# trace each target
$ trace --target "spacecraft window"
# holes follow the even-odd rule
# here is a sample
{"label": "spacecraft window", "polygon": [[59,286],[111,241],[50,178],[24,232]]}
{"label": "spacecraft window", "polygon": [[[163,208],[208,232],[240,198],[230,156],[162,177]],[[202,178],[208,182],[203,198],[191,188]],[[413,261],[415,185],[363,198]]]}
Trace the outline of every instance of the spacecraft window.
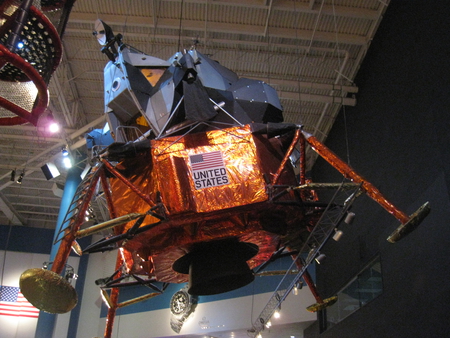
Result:
{"label": "spacecraft window", "polygon": [[112,84],[112,90],[113,92],[117,91],[120,87],[121,80],[119,76],[118,78],[114,79],[113,83]]}

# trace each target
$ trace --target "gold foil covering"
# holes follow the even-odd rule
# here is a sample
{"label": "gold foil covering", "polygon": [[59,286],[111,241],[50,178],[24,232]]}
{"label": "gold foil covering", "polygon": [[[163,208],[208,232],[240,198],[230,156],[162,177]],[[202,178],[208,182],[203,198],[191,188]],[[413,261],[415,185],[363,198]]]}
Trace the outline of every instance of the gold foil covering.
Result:
{"label": "gold foil covering", "polygon": [[26,298],[32,305],[41,310],[49,313],[60,314],[65,313],[73,309],[77,303],[78,298],[75,290],[67,280],[59,275],[52,271],[36,268],[26,270],[21,276],[19,283],[21,291]]}
{"label": "gold foil covering", "polygon": [[[154,175],[163,199],[167,204],[168,211],[172,214],[187,212],[204,213],[268,200],[265,191],[265,184],[257,155],[256,148],[250,128],[246,126],[206,132],[199,134],[189,134],[180,140],[176,137],[165,138],[161,140],[152,141],[152,156],[154,163]],[[214,152],[221,152],[224,170],[206,169],[200,172],[202,176],[196,179],[190,159],[191,155],[208,154]],[[215,183],[216,179],[226,175],[225,181],[230,183],[217,186],[204,187]]]}
{"label": "gold foil covering", "polygon": [[[167,219],[150,230],[146,231],[123,243],[122,256],[130,272],[155,276],[157,280],[174,283],[186,282],[189,276],[177,273],[172,268],[173,262],[188,252],[194,243],[234,237],[258,245],[260,252],[247,263],[252,269],[267,260],[279,244],[280,236],[277,232],[266,228],[273,222],[277,227],[281,222],[286,226],[302,219],[303,215],[297,207],[278,206],[268,201],[266,179],[270,180],[270,176],[277,172],[284,155],[277,139],[268,140],[265,136],[252,134],[249,126],[189,134],[183,137],[177,136],[151,141],[151,150],[148,154],[124,161],[116,166],[117,170],[140,190],[156,203],[158,194],[167,211]],[[151,207],[120,180],[112,177],[110,181],[113,201],[117,216],[133,213],[145,213]],[[296,185],[294,172],[288,167],[281,171],[278,184]],[[159,222],[157,218],[148,215],[141,226]],[[130,228],[135,222],[129,222],[118,231],[123,232]],[[194,163],[200,163],[207,166],[200,169]],[[202,170],[205,171],[202,177],[194,173]],[[196,183],[199,178],[206,180],[200,184]]]}

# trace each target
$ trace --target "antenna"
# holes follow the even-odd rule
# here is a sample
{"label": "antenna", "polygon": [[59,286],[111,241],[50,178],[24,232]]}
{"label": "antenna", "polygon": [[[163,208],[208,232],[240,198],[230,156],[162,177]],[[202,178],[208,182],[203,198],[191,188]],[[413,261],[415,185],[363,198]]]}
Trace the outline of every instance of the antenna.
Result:
{"label": "antenna", "polygon": [[106,54],[109,59],[114,62],[116,58],[117,54],[117,50],[114,43],[118,42],[119,48],[122,44],[121,40],[123,35],[119,34],[115,36],[110,26],[109,26],[98,18],[95,22],[95,29],[92,34],[97,38],[98,42],[104,47],[101,49],[102,53]]}

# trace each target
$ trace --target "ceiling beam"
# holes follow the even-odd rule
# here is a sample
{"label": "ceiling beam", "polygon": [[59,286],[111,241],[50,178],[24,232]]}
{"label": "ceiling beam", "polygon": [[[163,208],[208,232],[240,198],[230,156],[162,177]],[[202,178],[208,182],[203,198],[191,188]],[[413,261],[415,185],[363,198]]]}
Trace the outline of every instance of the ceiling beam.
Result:
{"label": "ceiling beam", "polygon": [[26,221],[4,196],[0,191],[0,209],[8,219],[13,225],[25,225]]}
{"label": "ceiling beam", "polygon": [[23,211],[19,211],[23,214],[41,215],[46,215],[56,217],[58,216],[58,213],[41,212],[35,211],[25,210],[21,210]]}
{"label": "ceiling beam", "polygon": [[[310,41],[313,36],[315,41],[334,43],[338,41],[343,44],[360,45],[365,45],[367,42],[364,36],[332,32],[314,32],[310,30],[301,30],[293,28],[270,27],[270,37],[288,38],[292,39],[294,37],[298,40],[305,40]],[[221,33],[232,33],[241,35],[243,34],[257,36],[264,36],[265,30],[264,25],[251,25],[231,23],[215,22],[214,25],[209,25],[209,31]],[[70,32],[70,23],[92,24],[99,17],[94,13],[75,13],[71,13],[71,19],[65,32]],[[202,33],[204,29],[204,20],[183,20],[182,25],[182,30],[193,30]],[[179,19],[163,18],[159,18],[158,23],[158,28],[162,28],[179,30]],[[118,26],[123,27],[123,16],[104,14],[101,19],[111,26]],[[138,17],[134,16],[132,22],[127,22],[128,26],[150,27],[153,25],[149,21],[148,17]],[[147,33],[147,37],[152,36]]]}
{"label": "ceiling beam", "polygon": [[[0,133],[0,139],[8,139],[27,140],[36,142],[40,139],[39,138],[38,136],[22,135],[18,134],[6,134],[2,133],[1,135]],[[42,138],[41,140],[42,142],[57,143],[63,142],[65,141],[60,138]]]}
{"label": "ceiling beam", "polygon": [[[57,197],[51,197],[40,195],[39,196],[35,195],[21,195],[20,198],[21,200],[28,199],[36,200],[37,199],[41,200],[58,202],[61,201],[61,198]],[[10,199],[18,197],[17,196],[17,194],[14,195],[10,194],[4,193],[3,196]],[[46,189],[46,191],[50,191],[51,190]],[[15,204],[13,203],[12,203],[13,205]],[[43,189],[38,189],[41,190]],[[59,208],[59,203],[58,206]]]}
{"label": "ceiling beam", "polygon": [[58,205],[45,205],[29,203],[18,202],[16,203],[10,203],[14,206],[19,206],[36,207],[46,209],[46,208],[53,209],[58,209],[61,207]]}
{"label": "ceiling beam", "polygon": [[280,91],[279,96],[280,100],[295,100],[317,102],[325,103],[330,104],[336,104],[350,106],[356,106],[356,98],[351,98],[336,96],[317,95],[306,93],[290,92],[284,91]]}
{"label": "ceiling beam", "polygon": [[[357,8],[346,6],[323,5],[321,10],[323,14],[342,17],[373,20],[377,20],[377,10]],[[288,12],[293,12],[291,11],[306,13],[317,14],[319,11],[320,4],[310,0],[309,3],[300,2],[289,0],[277,0],[273,6],[273,10]],[[248,8],[249,7],[257,9],[266,10],[268,6],[265,1],[263,5],[260,1],[256,2],[252,0],[231,0],[226,1],[222,0],[223,1],[210,1],[208,5],[212,6],[242,7]],[[194,4],[205,5],[205,0],[184,0],[185,5]],[[164,2],[180,2],[180,0],[164,0]]]}
{"label": "ceiling beam", "polygon": [[[0,125],[0,130],[5,130],[9,131],[14,130],[22,132],[38,132],[36,133],[43,132],[45,128],[41,128],[29,125],[30,124],[26,124],[24,125],[16,125],[10,126]],[[65,128],[65,131],[69,133],[71,133],[75,132],[75,129],[73,129]]]}

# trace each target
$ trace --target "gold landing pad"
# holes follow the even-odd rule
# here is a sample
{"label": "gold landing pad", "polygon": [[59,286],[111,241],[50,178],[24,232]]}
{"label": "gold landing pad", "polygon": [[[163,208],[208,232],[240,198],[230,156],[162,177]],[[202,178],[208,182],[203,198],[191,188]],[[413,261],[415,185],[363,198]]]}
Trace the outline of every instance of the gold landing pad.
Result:
{"label": "gold landing pad", "polygon": [[77,295],[75,290],[72,286],[66,279],[52,271],[39,268],[27,269],[21,276],[19,284],[22,293],[25,297],[32,305],[41,310],[50,313],[59,314],[68,312],[76,306],[77,302]]}

